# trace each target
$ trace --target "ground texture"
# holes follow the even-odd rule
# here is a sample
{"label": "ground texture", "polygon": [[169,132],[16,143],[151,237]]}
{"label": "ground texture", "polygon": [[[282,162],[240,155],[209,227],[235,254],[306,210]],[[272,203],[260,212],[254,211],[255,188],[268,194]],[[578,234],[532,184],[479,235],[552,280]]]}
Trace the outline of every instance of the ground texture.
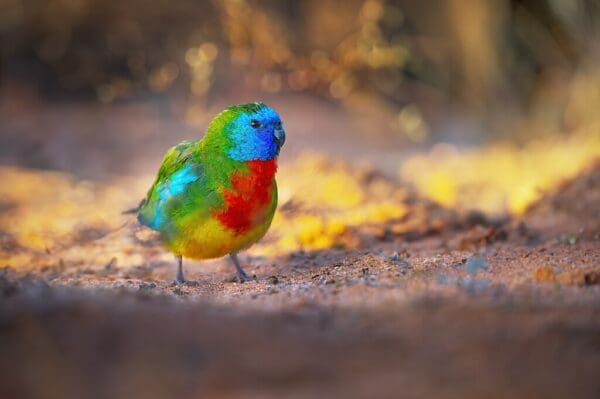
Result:
{"label": "ground texture", "polygon": [[[596,398],[600,395],[600,170],[597,166],[548,194],[519,218],[490,218],[478,213],[462,214],[440,208],[412,194],[403,195],[401,216],[381,223],[362,223],[338,233],[335,246],[318,250],[281,251],[269,256],[246,255],[242,259],[254,282],[236,283],[232,267],[224,261],[186,264],[187,273],[196,283],[179,286],[170,282],[175,268],[158,242],[130,224],[114,233],[83,230],[56,255],[53,248],[35,256],[6,232],[0,238],[0,250],[5,260],[28,259],[29,264],[3,268],[0,277],[0,398],[164,398],[168,397],[255,398],[363,397],[392,398]],[[107,254],[107,242],[131,242],[123,251],[141,257],[142,262],[127,262],[118,252],[106,262],[97,262],[96,252]],[[93,261],[68,261],[71,247],[88,254]],[[276,228],[285,231],[285,217]]]}

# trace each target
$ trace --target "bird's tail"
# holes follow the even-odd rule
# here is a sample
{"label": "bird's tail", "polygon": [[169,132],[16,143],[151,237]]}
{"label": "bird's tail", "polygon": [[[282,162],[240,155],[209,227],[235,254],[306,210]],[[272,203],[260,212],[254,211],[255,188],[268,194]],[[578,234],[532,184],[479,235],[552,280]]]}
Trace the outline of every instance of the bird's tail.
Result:
{"label": "bird's tail", "polygon": [[123,211],[122,210],[121,214],[126,215],[130,214],[134,214],[138,213],[145,203],[146,201],[145,197],[144,199],[141,200],[137,206]]}

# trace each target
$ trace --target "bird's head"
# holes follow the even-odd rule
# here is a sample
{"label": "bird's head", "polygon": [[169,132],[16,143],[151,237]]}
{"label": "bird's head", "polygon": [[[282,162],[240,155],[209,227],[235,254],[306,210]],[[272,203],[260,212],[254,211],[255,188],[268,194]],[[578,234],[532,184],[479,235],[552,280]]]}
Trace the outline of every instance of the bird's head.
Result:
{"label": "bird's head", "polygon": [[216,117],[209,126],[209,134],[221,135],[227,143],[224,149],[228,157],[238,161],[261,160],[269,160],[278,156],[279,152],[285,141],[285,132],[280,118],[276,111],[265,104],[256,102],[231,106]]}

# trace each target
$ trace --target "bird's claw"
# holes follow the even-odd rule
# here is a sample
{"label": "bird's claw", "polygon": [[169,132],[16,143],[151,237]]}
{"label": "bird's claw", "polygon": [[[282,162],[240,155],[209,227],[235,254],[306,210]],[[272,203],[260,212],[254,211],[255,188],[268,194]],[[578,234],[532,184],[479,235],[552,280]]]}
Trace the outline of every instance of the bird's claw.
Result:
{"label": "bird's claw", "polygon": [[238,272],[237,278],[239,283],[243,283],[246,282],[251,281],[254,279],[250,277],[243,271],[239,273]]}

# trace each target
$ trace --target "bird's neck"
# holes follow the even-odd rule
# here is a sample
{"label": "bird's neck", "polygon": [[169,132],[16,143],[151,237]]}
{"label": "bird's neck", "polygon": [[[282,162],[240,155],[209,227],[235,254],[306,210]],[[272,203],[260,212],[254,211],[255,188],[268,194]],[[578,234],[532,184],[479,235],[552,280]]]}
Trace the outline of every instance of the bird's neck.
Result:
{"label": "bird's neck", "polygon": [[253,160],[245,162],[249,169],[249,175],[255,176],[258,180],[259,179],[267,181],[271,181],[274,177],[277,170],[277,158],[275,157],[269,160]]}
{"label": "bird's neck", "polygon": [[199,146],[199,153],[205,167],[206,171],[219,186],[230,186],[235,176],[245,176],[245,181],[262,186],[267,185],[271,185],[277,170],[277,156],[267,160],[256,160],[242,161],[236,160],[228,156],[226,149],[218,140],[206,140],[206,137]]}
{"label": "bird's neck", "polygon": [[240,167],[232,170],[229,176],[235,190],[250,195],[256,194],[257,195],[266,190],[270,189],[277,170],[277,158],[273,158],[269,160],[253,160],[241,162]]}

